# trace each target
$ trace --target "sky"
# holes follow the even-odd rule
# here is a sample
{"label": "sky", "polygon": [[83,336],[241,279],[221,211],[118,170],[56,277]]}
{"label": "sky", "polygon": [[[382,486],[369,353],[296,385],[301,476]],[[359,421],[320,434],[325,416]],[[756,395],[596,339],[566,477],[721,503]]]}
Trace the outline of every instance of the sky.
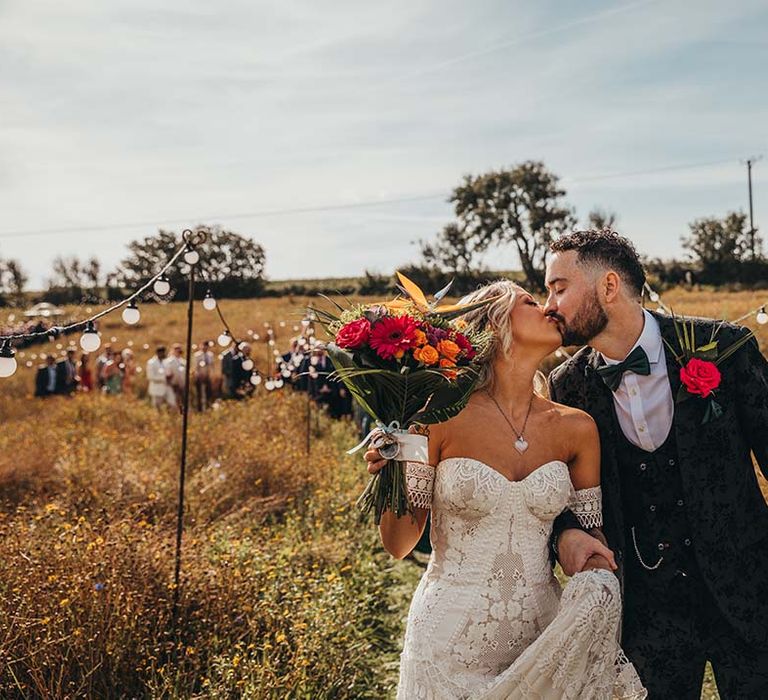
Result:
{"label": "sky", "polygon": [[[217,223],[259,241],[266,249],[268,277],[277,279],[360,275],[364,270],[385,273],[419,258],[416,241],[432,239],[454,217],[447,197],[464,176],[536,159],[558,174],[581,221],[594,206],[618,213],[618,229],[634,241],[641,254],[667,258],[683,255],[680,239],[693,219],[748,209],[746,158],[768,153],[768,4],[763,0],[602,0],[473,0],[391,0],[374,4],[350,0],[108,1],[0,0],[0,257],[20,259],[34,289],[44,286],[55,255],[96,256],[110,269],[124,256],[126,243],[157,231]],[[754,220],[758,228],[768,214],[768,158],[753,167]],[[494,270],[518,268],[516,256],[508,246],[490,251],[483,262]]]}

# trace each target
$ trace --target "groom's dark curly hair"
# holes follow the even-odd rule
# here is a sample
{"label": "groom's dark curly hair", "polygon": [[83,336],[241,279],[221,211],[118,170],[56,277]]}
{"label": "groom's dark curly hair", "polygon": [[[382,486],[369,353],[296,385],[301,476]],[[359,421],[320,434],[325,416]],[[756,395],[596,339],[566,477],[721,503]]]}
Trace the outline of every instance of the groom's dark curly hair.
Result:
{"label": "groom's dark curly hair", "polygon": [[587,264],[592,263],[615,270],[629,287],[640,297],[646,281],[645,273],[634,245],[626,238],[609,228],[574,231],[563,235],[550,243],[550,252],[576,251],[578,261]]}

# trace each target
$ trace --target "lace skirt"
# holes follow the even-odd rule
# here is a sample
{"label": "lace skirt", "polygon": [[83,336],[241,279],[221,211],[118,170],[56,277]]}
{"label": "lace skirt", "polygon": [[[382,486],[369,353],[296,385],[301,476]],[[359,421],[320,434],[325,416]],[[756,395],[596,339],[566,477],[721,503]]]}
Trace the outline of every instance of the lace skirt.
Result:
{"label": "lace skirt", "polygon": [[563,591],[557,615],[541,634],[514,662],[509,668],[481,687],[470,689],[459,689],[447,678],[441,678],[428,670],[440,665],[410,661],[401,666],[398,700],[446,700],[450,698],[470,700],[643,700],[648,696],[633,665],[626,659],[617,642],[621,616],[621,602],[619,582],[613,573],[603,570],[593,570],[577,574],[569,580]]}

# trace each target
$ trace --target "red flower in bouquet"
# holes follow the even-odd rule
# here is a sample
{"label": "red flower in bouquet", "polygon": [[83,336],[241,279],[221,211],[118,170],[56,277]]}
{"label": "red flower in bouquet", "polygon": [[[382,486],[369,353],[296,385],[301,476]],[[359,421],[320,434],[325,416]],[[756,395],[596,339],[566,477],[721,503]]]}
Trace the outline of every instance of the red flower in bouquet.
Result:
{"label": "red flower in bouquet", "polygon": [[343,326],[336,335],[336,343],[340,348],[349,349],[358,349],[368,342],[371,334],[371,325],[367,318],[360,318]]}
{"label": "red flower in bouquet", "polygon": [[680,368],[680,378],[689,393],[703,397],[709,396],[715,389],[719,387],[721,380],[721,374],[715,363],[694,357],[690,359],[686,365]]}
{"label": "red flower in bouquet", "polygon": [[476,353],[470,342],[464,334],[456,332],[454,337],[454,341],[460,348],[463,358],[470,360],[474,358]]}
{"label": "red flower in bouquet", "polygon": [[416,339],[417,324],[415,320],[408,316],[393,317],[387,316],[375,323],[371,330],[370,345],[382,359],[399,359],[404,355],[405,351],[411,348]]}

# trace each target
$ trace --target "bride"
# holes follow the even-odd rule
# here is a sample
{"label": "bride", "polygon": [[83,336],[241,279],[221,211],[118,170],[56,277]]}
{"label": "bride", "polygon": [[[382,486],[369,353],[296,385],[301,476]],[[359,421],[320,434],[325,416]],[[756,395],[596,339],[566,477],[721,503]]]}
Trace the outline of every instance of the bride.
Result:
{"label": "bride", "polygon": [[[492,330],[494,339],[475,390],[463,412],[445,423],[429,426],[429,465],[406,464],[409,498],[415,507],[415,518],[396,518],[388,511],[381,520],[380,533],[385,549],[398,559],[406,556],[420,539],[431,507],[431,559],[412,599],[401,658],[398,700],[483,699],[643,699],[647,694],[618,644],[621,615],[621,597],[612,553],[601,540],[600,446],[596,427],[589,414],[551,402],[536,391],[539,363],[562,344],[558,326],[528,292],[509,281],[499,281],[485,286],[461,301],[468,303],[498,296],[495,301],[462,317],[471,330]],[[548,548],[554,519],[568,507],[584,527],[595,535],[593,554],[562,590],[553,572]],[[366,452],[369,472],[375,473],[385,464],[376,450]]]}

